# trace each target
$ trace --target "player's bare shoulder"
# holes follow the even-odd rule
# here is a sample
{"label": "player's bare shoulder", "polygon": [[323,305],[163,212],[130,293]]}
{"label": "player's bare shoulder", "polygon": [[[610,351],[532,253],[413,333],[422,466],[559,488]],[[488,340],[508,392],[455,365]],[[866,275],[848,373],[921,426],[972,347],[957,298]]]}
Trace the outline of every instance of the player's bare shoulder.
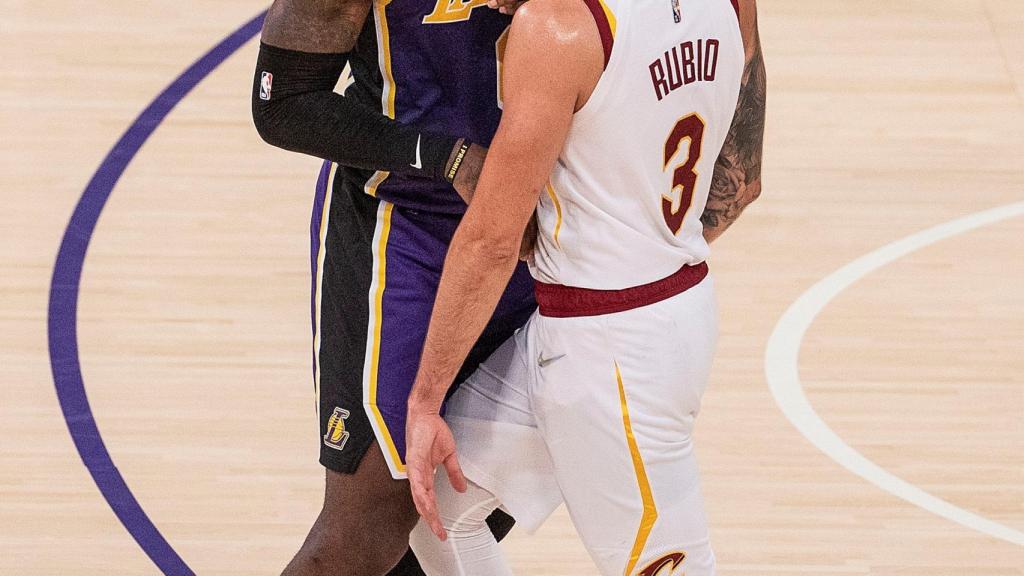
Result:
{"label": "player's bare shoulder", "polygon": [[600,41],[589,12],[583,1],[543,0],[530,0],[516,10],[511,27],[510,39],[518,37],[518,44],[536,47],[533,51],[540,53],[539,46],[561,49],[577,49]]}
{"label": "player's bare shoulder", "polygon": [[[559,84],[577,92],[575,109],[579,109],[586,101],[601,75],[603,68],[602,39],[591,12],[584,0],[566,2],[562,0],[530,0],[516,9],[510,31],[506,59],[537,71],[550,70],[563,79]],[[529,75],[519,75],[525,79]]]}
{"label": "player's bare shoulder", "polygon": [[373,0],[275,0],[269,10],[264,24],[262,36],[263,42],[280,48],[315,53],[339,53],[351,50],[366,20]]}

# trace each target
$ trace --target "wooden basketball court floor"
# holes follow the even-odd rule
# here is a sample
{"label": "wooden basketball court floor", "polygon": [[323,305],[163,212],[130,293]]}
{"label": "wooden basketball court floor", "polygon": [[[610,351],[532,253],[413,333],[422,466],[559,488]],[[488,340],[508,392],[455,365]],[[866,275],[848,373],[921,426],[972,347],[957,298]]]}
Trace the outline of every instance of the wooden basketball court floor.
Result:
{"label": "wooden basketball court floor", "polygon": [[[2,193],[0,261],[0,575],[120,575],[169,573],[276,574],[295,551],[318,510],[322,491],[310,377],[307,228],[317,161],[266,147],[250,126],[248,100],[256,43],[241,33],[180,83],[199,86],[167,92],[109,159],[104,157],[147,105],[195,60],[266,7],[252,1],[46,2],[3,0],[0,4],[0,134]],[[1017,0],[837,1],[764,0],[760,11],[770,78],[770,110],[763,197],[713,249],[722,316],[720,348],[697,432],[704,487],[721,574],[1024,575],[1024,94],[1024,4]],[[595,573],[562,510],[532,539],[514,532],[506,547],[520,575],[586,575]],[[111,502],[107,502],[76,450],[69,423]],[[100,437],[92,434],[79,390],[85,390]],[[75,207],[96,170],[100,173],[74,217]],[[160,123],[162,105],[181,101]]]}

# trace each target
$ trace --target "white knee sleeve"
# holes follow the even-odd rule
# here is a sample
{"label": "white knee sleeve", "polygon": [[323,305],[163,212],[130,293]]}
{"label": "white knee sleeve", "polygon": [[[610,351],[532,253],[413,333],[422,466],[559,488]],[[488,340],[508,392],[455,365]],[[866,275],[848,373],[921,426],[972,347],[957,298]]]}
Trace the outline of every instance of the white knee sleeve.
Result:
{"label": "white knee sleeve", "polygon": [[486,523],[486,519],[499,504],[493,495],[476,484],[469,482],[467,491],[461,494],[455,491],[444,474],[438,474],[435,489],[440,517],[448,535],[447,541],[441,542],[421,519],[410,535],[410,544],[427,576],[512,576],[498,544]]}

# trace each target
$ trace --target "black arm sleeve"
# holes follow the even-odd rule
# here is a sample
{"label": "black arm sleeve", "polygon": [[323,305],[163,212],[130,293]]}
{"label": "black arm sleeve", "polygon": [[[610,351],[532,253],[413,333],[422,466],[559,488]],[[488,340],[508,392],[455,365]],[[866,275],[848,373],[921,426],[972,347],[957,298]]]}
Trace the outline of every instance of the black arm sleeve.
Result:
{"label": "black arm sleeve", "polygon": [[329,160],[344,166],[418,176],[444,181],[446,164],[459,138],[427,134],[388,118],[379,112],[338,94],[333,91],[348,59],[347,54],[317,54],[283,49],[261,43],[256,69],[252,97],[252,113],[255,126],[261,137],[271,145]]}

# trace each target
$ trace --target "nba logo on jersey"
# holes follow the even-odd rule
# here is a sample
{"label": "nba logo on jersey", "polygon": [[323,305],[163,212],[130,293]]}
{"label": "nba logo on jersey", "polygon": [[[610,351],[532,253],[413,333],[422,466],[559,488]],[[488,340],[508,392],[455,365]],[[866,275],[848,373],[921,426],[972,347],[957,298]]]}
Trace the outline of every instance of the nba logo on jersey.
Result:
{"label": "nba logo on jersey", "polygon": [[671,3],[673,11],[673,19],[676,24],[680,23],[682,19],[681,16],[681,10],[679,0],[671,0]]}
{"label": "nba logo on jersey", "polygon": [[324,444],[329,447],[339,450],[343,449],[350,435],[345,429],[345,421],[351,413],[341,408],[336,407],[327,424],[326,433],[324,436]]}
{"label": "nba logo on jersey", "polygon": [[273,76],[270,72],[264,71],[262,73],[260,87],[260,98],[268,102],[271,98],[272,80]]}

